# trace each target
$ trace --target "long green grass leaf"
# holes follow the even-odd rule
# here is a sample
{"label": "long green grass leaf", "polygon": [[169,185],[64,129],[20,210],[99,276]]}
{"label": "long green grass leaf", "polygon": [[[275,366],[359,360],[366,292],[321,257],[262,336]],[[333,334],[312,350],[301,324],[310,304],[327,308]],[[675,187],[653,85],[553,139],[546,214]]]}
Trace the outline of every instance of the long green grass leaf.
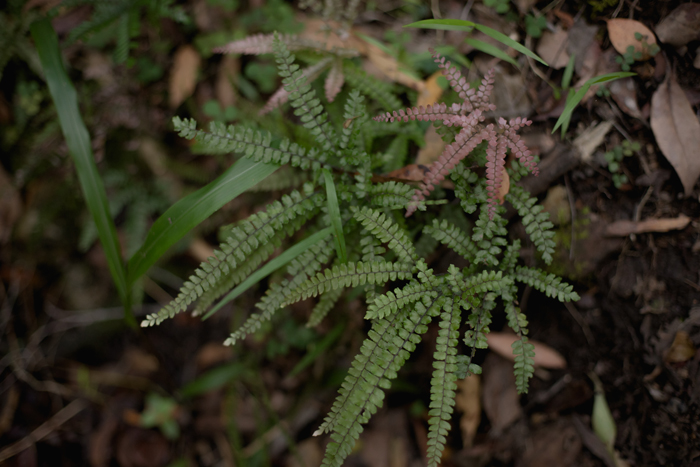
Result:
{"label": "long green grass leaf", "polygon": [[564,110],[557,121],[552,131],[553,134],[561,125],[562,129],[562,139],[568,129],[573,110],[582,99],[591,86],[614,80],[628,77],[636,75],[636,73],[630,72],[617,72],[594,77],[588,80],[573,94],[569,94]]}
{"label": "long green grass leaf", "polygon": [[248,371],[245,365],[239,361],[228,363],[228,364],[211,369],[194,380],[182,387],[180,391],[181,396],[188,398],[194,397],[213,390],[218,389],[235,380],[238,380]]}
{"label": "long green grass leaf", "polygon": [[346,263],[347,261],[346,247],[342,225],[342,220],[335,187],[330,171],[327,169],[323,169],[323,173],[326,187],[328,208],[331,223],[334,230],[334,235],[338,257],[341,263]]}
{"label": "long green grass leaf", "polygon": [[476,39],[468,38],[464,41],[475,49],[491,55],[512,64],[517,67],[518,66],[517,62],[504,51],[493,45]]}
{"label": "long green grass leaf", "polygon": [[252,286],[273,272],[287,264],[290,261],[332,233],[333,229],[329,227],[318,232],[288,249],[251,275],[228,294],[202,318],[205,320],[210,317],[222,307],[239,296]]}
{"label": "long green grass leaf", "polygon": [[[432,19],[415,22],[404,26],[405,27],[415,27],[429,29],[435,29],[459,31],[470,32],[475,29],[519,52],[536,60],[547,66],[549,65],[540,57],[521,44],[502,33],[486,26],[468,21],[452,19]],[[506,60],[506,59],[482,48],[476,47],[477,49]],[[517,65],[511,58],[508,62]]]}
{"label": "long green grass leaf", "polygon": [[191,230],[219,209],[225,204],[267,177],[279,168],[277,165],[256,162],[250,159],[242,158],[229,168],[219,177],[204,187],[180,200],[168,209],[154,224],[148,234],[143,246],[133,255],[128,264],[128,279],[131,284],[142,275],[172,246]]}
{"label": "long green grass leaf", "polygon": [[123,261],[114,223],[110,215],[105,188],[97,168],[91,148],[90,136],[82,119],[78,106],[77,93],[64,68],[56,34],[49,19],[43,19],[31,24],[31,34],[36,45],[49,89],[57,111],[59,122],[71,156],[74,162],[85,201],[95,223],[102,246],[105,253],[110,271],[125,310],[125,316],[130,325],[137,325],[131,313],[130,293]]}

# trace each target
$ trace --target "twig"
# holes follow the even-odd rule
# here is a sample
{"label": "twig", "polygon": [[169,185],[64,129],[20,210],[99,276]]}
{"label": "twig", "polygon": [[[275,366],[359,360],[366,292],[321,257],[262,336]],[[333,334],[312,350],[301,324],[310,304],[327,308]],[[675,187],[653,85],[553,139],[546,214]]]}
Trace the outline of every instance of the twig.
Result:
{"label": "twig", "polygon": [[[640,222],[641,214],[643,208],[650,197],[653,191],[654,186],[650,186],[647,190],[645,194],[640,201],[635,210],[634,218],[632,219],[636,222]],[[630,236],[631,241],[636,241],[636,234],[632,233]]]}
{"label": "twig", "polygon": [[61,425],[68,421],[87,407],[87,402],[81,399],[76,399],[58,412],[50,419],[41,425],[25,437],[0,451],[0,463],[20,453],[58,429]]}
{"label": "twig", "polygon": [[593,334],[590,328],[583,318],[580,313],[573,304],[569,302],[565,302],[565,306],[572,316],[577,322],[581,328],[588,343],[591,346],[595,345],[595,339]]}

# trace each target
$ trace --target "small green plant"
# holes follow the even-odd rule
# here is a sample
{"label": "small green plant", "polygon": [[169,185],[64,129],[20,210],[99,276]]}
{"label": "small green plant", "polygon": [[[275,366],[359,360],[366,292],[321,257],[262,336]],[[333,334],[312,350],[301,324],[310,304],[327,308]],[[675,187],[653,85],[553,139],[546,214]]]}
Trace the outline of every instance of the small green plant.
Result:
{"label": "small green plant", "polygon": [[616,57],[616,62],[621,65],[622,71],[629,71],[631,66],[637,61],[641,61],[646,57],[654,57],[660,50],[659,46],[655,43],[649,44],[647,41],[647,36],[635,31],[634,36],[636,40],[641,42],[642,51],[636,51],[636,48],[633,44],[628,46],[625,53],[621,56]]}
{"label": "small green plant", "polygon": [[540,38],[544,29],[545,30],[547,26],[547,22],[545,16],[538,16],[536,17],[529,14],[525,16],[525,23],[526,33],[534,38]]}
{"label": "small green plant", "polygon": [[606,160],[608,169],[611,172],[614,185],[618,189],[628,182],[627,176],[623,173],[621,173],[621,165],[624,158],[632,155],[640,150],[641,146],[639,142],[631,142],[628,140],[624,140],[621,145],[616,146],[604,154],[604,159]]}
{"label": "small green plant", "polygon": [[497,13],[501,14],[505,14],[510,11],[510,0],[484,0],[484,5],[488,7],[494,8]]}
{"label": "small green plant", "polygon": [[[458,377],[482,371],[474,361],[476,350],[485,348],[492,312],[501,301],[509,325],[520,338],[514,345],[517,391],[525,392],[534,370],[532,345],[527,340],[527,321],[517,304],[518,283],[529,285],[561,301],[577,300],[577,294],[557,277],[535,268],[518,265],[520,242],[509,238],[499,196],[513,205],[523,218],[526,232],[546,263],[551,262],[554,249],[552,226],[536,199],[515,184],[524,174],[537,172],[535,162],[516,131],[531,122],[521,118],[486,124],[484,112],[495,109],[489,100],[494,78],[489,74],[477,89],[471,89],[459,71],[437,54],[433,56],[462,103],[411,108],[375,116],[378,122],[421,120],[435,123],[452,143],[426,172],[420,189],[398,181],[373,182],[372,167],[382,166],[383,153],[367,152],[365,100],[357,90],[348,94],[341,126],[334,127],[305,75],[280,39],[275,39],[272,45],[290,103],[310,138],[307,146],[248,127],[211,123],[209,131],[199,130],[194,120],[173,119],[180,136],[197,140],[202,150],[214,153],[236,152],[254,160],[271,164],[290,164],[310,173],[309,182],[228,230],[228,237],[212,257],[191,276],[172,303],[144,319],[143,326],[156,325],[195,304],[193,313],[210,315],[271,272],[286,265],[287,277],[272,284],[254,312],[226,341],[230,346],[256,331],[277,312],[298,301],[319,296],[308,322],[311,327],[319,324],[347,290],[363,293],[367,303],[366,318],[373,326],[353,362],[335,404],[316,434],[329,433],[331,438],[322,466],[340,466],[352,449],[364,425],[381,405],[386,392],[434,319],[440,321],[431,392],[428,465],[438,465],[445,445]],[[425,199],[446,175],[451,177],[462,210],[427,210],[435,201]],[[423,258],[441,244],[452,249],[469,264],[463,270],[453,265],[435,272]],[[287,238],[303,229],[303,239],[260,267]],[[467,168],[475,165],[486,166],[486,179]],[[508,150],[519,160],[506,168],[505,157]],[[467,214],[477,215],[473,227],[464,229]],[[466,322],[468,329],[463,336],[464,350],[459,348],[460,328]],[[501,191],[506,173],[512,183],[507,195]],[[405,208],[407,220],[396,211]]]}

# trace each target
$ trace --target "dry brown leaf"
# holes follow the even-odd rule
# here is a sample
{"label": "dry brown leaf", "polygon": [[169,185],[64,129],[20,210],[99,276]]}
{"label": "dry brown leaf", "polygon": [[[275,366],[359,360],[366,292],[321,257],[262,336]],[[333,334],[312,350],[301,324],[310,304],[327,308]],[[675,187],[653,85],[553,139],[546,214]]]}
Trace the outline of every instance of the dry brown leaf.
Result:
{"label": "dry brown leaf", "polygon": [[195,48],[189,45],[184,45],[179,48],[175,54],[173,65],[170,76],[169,87],[169,101],[171,109],[177,108],[187,97],[191,96],[195,89],[198,71],[200,66],[201,58]]}
{"label": "dry brown leaf", "polygon": [[671,346],[665,354],[663,359],[668,363],[680,363],[685,362],[695,356],[696,349],[688,333],[684,331],[678,331],[675,336]]}
{"label": "dry brown leaf", "polygon": [[593,125],[577,136],[572,145],[579,151],[581,162],[590,162],[592,155],[598,146],[602,144],[606,135],[613,126],[613,123],[608,120],[597,125]]}
{"label": "dry brown leaf", "polygon": [[698,157],[698,148],[700,148],[700,124],[685,94],[676,81],[672,73],[669,73],[666,79],[652,96],[650,124],[659,148],[674,168],[684,187],[686,197],[690,195],[694,185],[700,175],[700,157]]}
{"label": "dry brown leaf", "polygon": [[561,29],[553,33],[548,31],[544,31],[540,39],[536,50],[539,55],[555,69],[560,69],[566,66],[570,58],[568,51],[567,53],[568,32]]}
{"label": "dry brown leaf", "polygon": [[427,166],[420,164],[411,164],[406,166],[388,173],[383,176],[383,178],[392,179],[397,179],[405,181],[422,181],[429,169]]}
{"label": "dry brown leaf", "polygon": [[675,9],[657,25],[655,29],[660,41],[664,43],[679,47],[685,45],[689,42],[700,38],[700,4],[694,3],[683,3]]}
{"label": "dry brown leaf", "polygon": [[446,144],[438,133],[433,125],[430,125],[426,131],[424,138],[425,144],[418,152],[416,159],[416,164],[421,165],[430,166],[435,161],[436,161],[443,152]]}
{"label": "dry brown leaf", "polygon": [[605,232],[605,236],[624,236],[641,233],[652,232],[667,232],[671,230],[679,230],[683,229],[690,223],[691,219],[682,214],[675,218],[663,218],[649,219],[639,222],[623,220],[614,222],[606,227]]}
{"label": "dry brown leaf", "polygon": [[644,51],[641,41],[635,38],[635,33],[639,33],[643,36],[643,40],[649,45],[656,44],[656,39],[652,31],[643,24],[635,20],[629,19],[618,18],[609,20],[607,23],[609,37],[613,46],[617,52],[624,55],[626,53],[629,46],[633,46],[636,52],[642,52],[642,60],[646,60],[651,57],[648,53],[648,47]]}
{"label": "dry brown leaf", "polygon": [[[560,353],[543,343],[533,340],[527,341],[534,345],[535,356],[534,359],[534,365],[544,368],[551,369],[563,369],[567,367],[566,361]],[[498,354],[512,361],[514,360],[512,345],[519,337],[511,333],[492,332],[486,335],[489,348]]]}
{"label": "dry brown leaf", "polygon": [[483,363],[483,402],[484,410],[491,424],[491,436],[497,436],[510,425],[522,416],[522,409],[515,385],[515,378],[512,364],[506,360],[490,352]]}
{"label": "dry brown leaf", "polygon": [[622,110],[629,115],[639,119],[643,119],[642,113],[638,106],[636,97],[637,93],[635,82],[632,78],[626,78],[617,80],[610,83],[609,88],[611,95],[620,108]]}
{"label": "dry brown leaf", "polygon": [[460,427],[462,434],[463,446],[466,448],[471,447],[479,425],[481,421],[481,379],[479,375],[473,374],[464,379],[457,381],[457,393],[455,399],[455,406],[457,411],[462,413],[460,420]]}
{"label": "dry brown leaf", "polygon": [[391,80],[415,90],[422,92],[424,86],[424,82],[400,70],[400,66],[396,59],[375,45],[367,42],[366,47],[366,54],[369,61],[373,65],[383,74]]}
{"label": "dry brown leaf", "polygon": [[438,79],[445,76],[442,70],[438,70],[425,80],[424,83],[423,88],[418,96],[417,105],[426,107],[428,105],[432,105],[438,102],[444,91],[442,87],[438,83]]}
{"label": "dry brown leaf", "polygon": [[238,56],[234,54],[224,54],[217,70],[215,86],[215,94],[218,101],[222,108],[236,105],[236,95],[233,84],[235,77],[240,71],[240,60]]}
{"label": "dry brown leaf", "polygon": [[501,184],[496,195],[496,199],[498,200],[498,204],[503,204],[505,196],[509,193],[510,185],[510,178],[507,172],[504,170],[502,173],[502,179]]}

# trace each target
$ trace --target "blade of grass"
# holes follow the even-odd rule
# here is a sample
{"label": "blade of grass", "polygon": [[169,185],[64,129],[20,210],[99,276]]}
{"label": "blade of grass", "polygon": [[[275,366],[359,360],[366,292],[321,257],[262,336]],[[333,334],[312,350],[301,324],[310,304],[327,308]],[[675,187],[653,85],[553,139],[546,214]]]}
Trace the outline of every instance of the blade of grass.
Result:
{"label": "blade of grass", "polygon": [[[536,60],[547,66],[549,65],[536,54],[521,44],[502,33],[486,26],[468,21],[452,19],[433,19],[429,20],[423,20],[406,25],[403,27],[415,27],[427,29],[435,29],[459,31],[470,32],[475,29],[519,52]],[[493,55],[491,52],[486,52]],[[484,51],[483,49],[477,49]]]}
{"label": "blade of grass", "polygon": [[142,275],[172,246],[194,228],[225,204],[270,175],[279,168],[277,165],[261,163],[245,158],[241,158],[214,181],[182,199],[169,208],[154,224],[150,230],[142,247],[133,255],[128,264],[128,279],[131,284]]}
{"label": "blade of grass", "polygon": [[346,263],[347,261],[346,246],[342,226],[342,221],[335,186],[330,171],[327,169],[323,169],[323,173],[326,187],[328,208],[331,223],[334,230],[334,235],[338,257],[341,263]]}
{"label": "blade of grass", "polygon": [[180,393],[181,397],[189,398],[194,397],[213,390],[218,389],[230,382],[238,379],[248,371],[245,365],[239,361],[237,361],[209,370],[181,388]]}
{"label": "blade of grass", "polygon": [[636,73],[630,72],[617,72],[594,77],[588,80],[573,95],[569,93],[565,107],[562,113],[556,123],[552,131],[553,134],[561,125],[562,129],[562,139],[568,129],[568,128],[572,113],[574,109],[582,99],[591,86],[614,80],[628,77],[636,75]]}
{"label": "blade of grass", "polygon": [[61,128],[71,156],[75,164],[79,181],[85,200],[96,226],[101,243],[107,259],[110,272],[125,310],[125,318],[129,325],[136,327],[136,322],[131,310],[130,293],[114,222],[110,215],[105,188],[97,168],[91,148],[90,137],[79,110],[76,91],[69,78],[63,64],[56,34],[49,19],[42,19],[32,24],[30,28],[45,75],[51,96],[56,108]]}
{"label": "blade of grass", "polygon": [[468,38],[464,41],[475,49],[491,55],[512,64],[517,67],[518,65],[516,61],[505,52],[497,47],[491,44],[486,43],[476,39]]}
{"label": "blade of grass", "polygon": [[228,294],[203,317],[203,321],[210,317],[222,307],[243,293],[252,286],[273,272],[282,267],[318,242],[324,239],[332,233],[333,229],[328,227],[301,241],[285,251],[277,257],[270,261],[264,266],[252,274]]}

